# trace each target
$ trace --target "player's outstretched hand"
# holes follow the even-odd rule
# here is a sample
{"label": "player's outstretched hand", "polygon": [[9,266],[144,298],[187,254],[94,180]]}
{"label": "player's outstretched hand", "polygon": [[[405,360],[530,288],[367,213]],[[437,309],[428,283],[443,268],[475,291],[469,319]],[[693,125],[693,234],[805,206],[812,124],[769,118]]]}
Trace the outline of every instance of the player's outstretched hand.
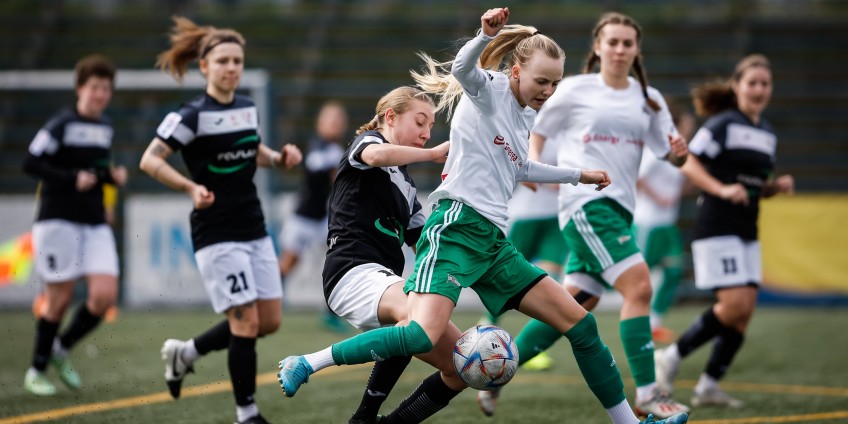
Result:
{"label": "player's outstretched hand", "polygon": [[215,199],[214,193],[210,191],[203,185],[198,185],[194,186],[191,190],[190,195],[192,199],[193,205],[195,209],[204,209],[210,207],[214,203]]}
{"label": "player's outstretched hand", "polygon": [[685,163],[689,153],[686,141],[679,135],[674,136],[669,133],[668,137],[671,150],[668,156],[670,162],[674,165],[678,167],[682,166]]}
{"label": "player's outstretched hand", "polygon": [[432,161],[436,163],[444,163],[448,157],[450,146],[450,141],[446,141],[431,149],[433,153],[433,157]]}
{"label": "player's outstretched hand", "polygon": [[290,169],[300,164],[302,160],[302,152],[296,145],[292,144],[287,144],[282,147],[281,151],[280,151],[282,155],[281,160],[281,164],[285,166],[286,169]]}
{"label": "player's outstretched hand", "polygon": [[125,185],[127,181],[128,176],[127,169],[123,166],[116,166],[111,168],[110,169],[110,173],[113,180],[117,186],[121,187]]}
{"label": "player's outstretched hand", "polygon": [[611,180],[606,170],[582,170],[581,175],[579,182],[585,184],[596,184],[596,190],[598,191],[602,190],[611,184]]}
{"label": "player's outstretched hand", "polygon": [[494,37],[503,27],[507,23],[509,16],[509,9],[505,7],[503,8],[488,9],[481,17],[481,27],[484,34],[490,37]]}
{"label": "player's outstretched hand", "polygon": [[724,185],[719,192],[718,195],[721,199],[727,200],[733,204],[749,205],[749,196],[746,187],[740,183],[735,183],[733,184]]}

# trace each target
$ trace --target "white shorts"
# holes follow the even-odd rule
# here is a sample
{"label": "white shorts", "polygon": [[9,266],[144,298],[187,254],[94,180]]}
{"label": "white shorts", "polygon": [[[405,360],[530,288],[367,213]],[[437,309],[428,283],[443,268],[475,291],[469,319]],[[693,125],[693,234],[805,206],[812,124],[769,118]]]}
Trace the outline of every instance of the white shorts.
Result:
{"label": "white shorts", "polygon": [[743,286],[749,284],[759,285],[762,280],[761,250],[759,241],[744,241],[736,236],[719,236],[694,241],[691,246],[694,264],[696,287],[700,289],[709,290],[725,287]]}
{"label": "white shorts", "polygon": [[603,271],[601,277],[605,282],[601,282],[589,274],[580,272],[567,273],[564,278],[565,285],[576,287],[598,298],[602,297],[608,288],[613,288],[617,279],[626,271],[638,264],[645,262],[641,252],[637,252],[620,261]]}
{"label": "white shorts", "polygon": [[119,275],[118,259],[114,235],[108,225],[104,224],[93,225],[76,223],[64,220],[54,219],[35,222],[32,229],[35,270],[45,283],[55,283],[73,281],[82,276],[97,274],[115,276]]}
{"label": "white shorts", "polygon": [[294,214],[293,213],[284,224],[279,236],[281,243],[282,250],[293,252],[300,254],[314,243],[320,242],[326,243],[328,231],[328,221],[326,217],[323,219],[312,219]]}
{"label": "white shorts", "polygon": [[250,303],[260,299],[282,299],[282,285],[276,256],[271,238],[267,236],[260,239],[246,242],[223,242],[204,247],[195,253],[195,258],[207,293],[216,313],[222,313],[233,307]]}
{"label": "white shorts", "polygon": [[345,319],[352,325],[361,330],[366,331],[384,326],[378,320],[378,308],[380,300],[387,289],[393,284],[405,281],[402,277],[395,275],[390,269],[378,264],[370,263],[357,266],[348,271],[339,281],[328,298],[328,305],[333,312]]}

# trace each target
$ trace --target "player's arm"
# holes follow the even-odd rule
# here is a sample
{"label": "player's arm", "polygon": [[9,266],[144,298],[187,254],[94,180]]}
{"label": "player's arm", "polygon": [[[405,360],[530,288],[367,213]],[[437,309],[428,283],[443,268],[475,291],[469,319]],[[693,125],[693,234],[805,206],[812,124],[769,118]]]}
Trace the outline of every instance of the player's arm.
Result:
{"label": "player's arm", "polygon": [[749,199],[746,188],[741,183],[727,184],[723,183],[710,174],[701,162],[695,155],[690,153],[689,157],[681,168],[681,172],[696,186],[703,191],[714,196],[728,201],[734,204],[748,205]]}
{"label": "player's arm", "polygon": [[788,174],[777,177],[777,178],[768,180],[765,185],[762,192],[763,197],[768,198],[780,193],[793,195],[795,191],[794,186],[794,177]]}
{"label": "player's arm", "polygon": [[157,181],[169,187],[174,190],[185,193],[190,196],[196,209],[202,209],[211,206],[214,201],[214,194],[208,190],[205,186],[198,184],[183,175],[169,164],[166,160],[173,152],[171,148],[157,136],[153,140],[145,151],[140,162],[140,169],[149,175]]}
{"label": "player's arm", "polygon": [[450,146],[450,141],[445,141],[437,146],[429,149],[397,145],[387,143],[377,144],[370,144],[363,149],[360,156],[364,163],[372,167],[401,166],[419,162],[443,162],[447,156]]}
{"label": "player's arm", "polygon": [[302,162],[302,154],[299,148],[293,144],[285,144],[280,151],[275,151],[260,143],[256,159],[258,166],[269,168],[276,167],[284,167],[289,170]]}
{"label": "player's arm", "polygon": [[467,93],[472,96],[476,96],[485,85],[489,79],[485,71],[477,67],[480,56],[488,43],[495,37],[508,20],[509,14],[508,8],[490,9],[481,16],[481,31],[476,37],[468,41],[458,52],[452,64],[451,73],[459,82]]}
{"label": "player's arm", "polygon": [[553,166],[535,161],[529,160],[523,168],[524,172],[518,175],[518,181],[537,183],[556,183],[577,185],[578,183],[589,184],[595,184],[597,190],[601,190],[609,185],[611,182],[607,172],[603,170],[585,170],[574,168]]}

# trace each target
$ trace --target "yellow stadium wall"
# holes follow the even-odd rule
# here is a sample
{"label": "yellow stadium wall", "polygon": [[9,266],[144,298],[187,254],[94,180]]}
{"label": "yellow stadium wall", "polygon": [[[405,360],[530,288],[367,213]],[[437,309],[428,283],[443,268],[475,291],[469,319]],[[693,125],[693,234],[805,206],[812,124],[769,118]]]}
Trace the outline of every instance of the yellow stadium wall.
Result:
{"label": "yellow stadium wall", "polygon": [[764,285],[778,290],[805,293],[825,293],[848,294],[848,195],[826,194],[818,195],[779,196],[761,202],[760,231],[763,259]]}

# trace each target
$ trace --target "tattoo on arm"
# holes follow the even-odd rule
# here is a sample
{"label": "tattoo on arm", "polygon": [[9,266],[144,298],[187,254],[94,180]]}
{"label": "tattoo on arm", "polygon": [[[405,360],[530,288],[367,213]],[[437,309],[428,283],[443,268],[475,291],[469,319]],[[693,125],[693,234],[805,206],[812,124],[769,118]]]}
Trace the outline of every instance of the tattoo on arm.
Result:
{"label": "tattoo on arm", "polygon": [[164,158],[167,154],[167,152],[163,145],[160,143],[156,143],[152,146],[151,153],[155,156]]}

